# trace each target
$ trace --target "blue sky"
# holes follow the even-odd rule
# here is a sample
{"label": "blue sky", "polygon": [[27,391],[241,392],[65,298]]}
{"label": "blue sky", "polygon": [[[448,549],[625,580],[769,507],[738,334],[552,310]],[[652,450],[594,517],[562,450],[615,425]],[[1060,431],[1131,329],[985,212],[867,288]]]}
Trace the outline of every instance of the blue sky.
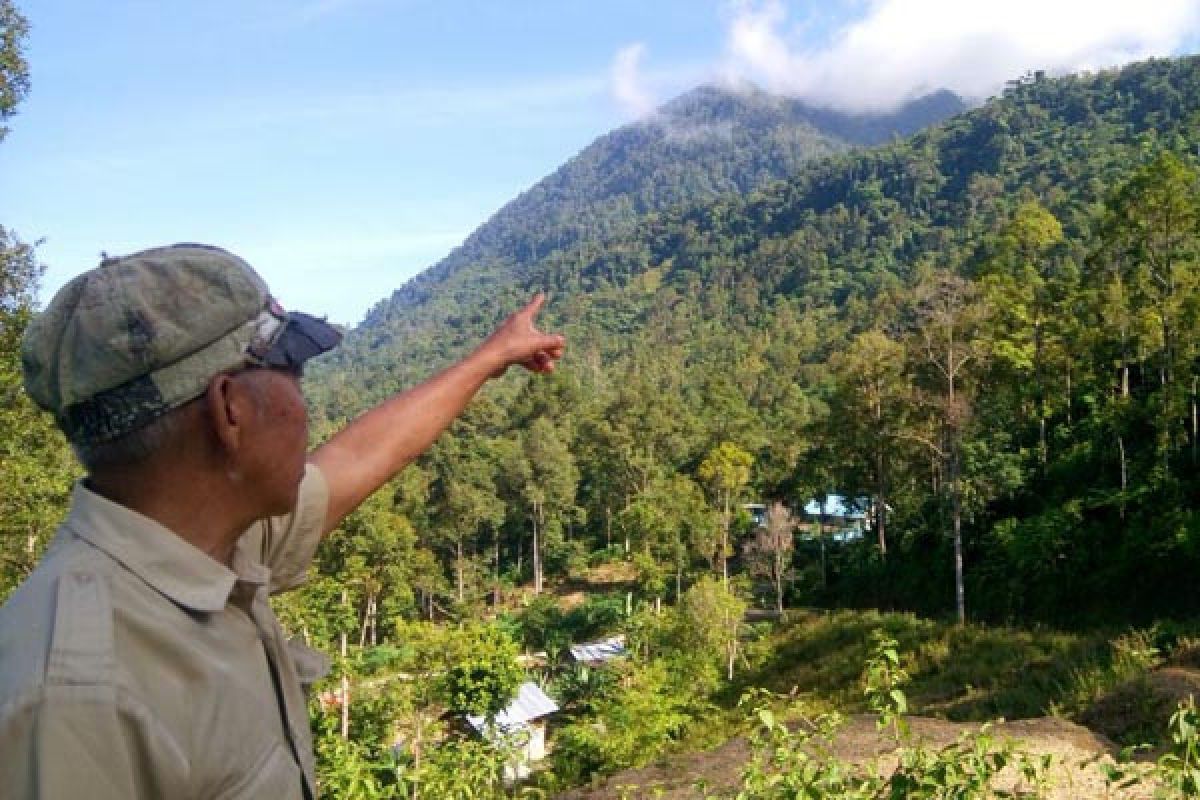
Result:
{"label": "blue sky", "polygon": [[981,98],[1024,70],[1100,68],[1142,57],[1200,51],[1200,0],[1141,0],[1135,20],[1126,0],[846,0],[822,3],[776,0],[293,0],[73,0],[16,0],[33,27],[28,47],[33,87],[0,148],[0,221],[27,240],[42,239],[43,297],[97,261],[99,252],[122,253],[177,240],[224,245],[256,265],[285,305],[353,324],[377,301],[444,255],[499,208],[601,135],[699,83],[745,79],[821,103],[854,108],[882,107],[939,85]]}

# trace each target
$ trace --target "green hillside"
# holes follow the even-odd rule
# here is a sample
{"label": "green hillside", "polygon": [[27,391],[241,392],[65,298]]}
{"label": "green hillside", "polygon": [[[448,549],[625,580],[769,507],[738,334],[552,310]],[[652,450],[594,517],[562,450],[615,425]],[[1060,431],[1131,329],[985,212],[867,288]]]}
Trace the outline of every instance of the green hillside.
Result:
{"label": "green hillside", "polygon": [[[453,350],[438,346],[432,354],[413,339],[434,333],[454,337],[462,328],[463,312],[469,321],[494,291],[528,285],[540,264],[552,259],[585,259],[599,254],[608,240],[635,235],[646,215],[670,209],[698,207],[729,194],[744,194],[794,173],[804,163],[855,147],[869,146],[904,136],[963,110],[963,102],[950,92],[939,92],[908,102],[892,113],[850,114],[818,108],[748,87],[738,90],[701,87],[675,99],[648,118],[604,135],[574,158],[501,209],[453,252],[374,307],[358,330],[353,332],[335,370],[356,371],[364,353],[382,350],[396,357],[396,364],[422,363]],[[393,380],[402,384],[423,374],[401,368]],[[371,386],[385,377],[372,373],[364,377]]]}
{"label": "green hillside", "polygon": [[[629,231],[553,250],[514,273],[502,262],[478,262],[447,277],[419,309],[382,306],[313,389],[320,408],[332,418],[427,371],[474,340],[533,287],[553,292],[547,324],[570,335],[571,356],[551,388],[527,392],[517,377],[497,390],[517,397],[500,407],[483,402],[461,428],[477,434],[466,453],[451,435],[425,463],[434,499],[468,461],[478,490],[504,500],[502,523],[458,532],[493,570],[528,570],[529,501],[522,487],[542,471],[560,477],[543,540],[563,576],[592,549],[627,537],[645,552],[644,586],[665,586],[655,571],[685,575],[734,554],[710,549],[712,511],[691,511],[700,497],[719,511],[724,500],[784,500],[795,509],[823,490],[871,499],[891,511],[878,520],[874,547],[844,548],[804,590],[808,600],[903,607],[939,614],[955,608],[952,543],[958,532],[972,614],[1002,620],[1110,620],[1194,611],[1197,599],[1174,590],[1194,569],[1196,282],[1195,148],[1200,106],[1200,59],[1159,60],[1092,75],[1023,78],[986,105],[902,141],[811,162],[783,181],[696,207],[645,213]],[[713,462],[723,442],[750,461],[750,475],[726,492]],[[414,520],[419,531],[437,517],[437,504]]]}
{"label": "green hillside", "polygon": [[589,244],[632,230],[642,215],[667,208],[700,206],[724,194],[745,193],[793,173],[803,163],[854,147],[875,145],[909,134],[963,110],[963,101],[945,90],[911,101],[892,113],[850,114],[812,107],[793,99],[771,95],[751,87],[733,90],[701,86],[667,104],[650,117],[603,136],[562,167],[505,206],[448,257],[409,283],[371,311],[363,327],[378,328],[397,315],[426,303],[434,290],[475,280],[520,279],[530,266],[553,252]]}

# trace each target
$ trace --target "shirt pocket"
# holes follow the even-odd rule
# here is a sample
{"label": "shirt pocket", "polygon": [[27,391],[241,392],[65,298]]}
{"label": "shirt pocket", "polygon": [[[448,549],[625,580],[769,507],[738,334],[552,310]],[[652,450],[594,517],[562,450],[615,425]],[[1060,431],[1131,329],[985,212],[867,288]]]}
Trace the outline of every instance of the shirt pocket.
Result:
{"label": "shirt pocket", "polygon": [[301,769],[289,751],[283,745],[275,744],[247,773],[236,785],[216,796],[213,800],[301,800],[303,796],[303,779]]}
{"label": "shirt pocket", "polygon": [[329,674],[332,666],[331,659],[325,653],[307,646],[299,638],[295,637],[285,642],[285,647],[294,665],[298,681],[306,692],[310,689],[312,685]]}

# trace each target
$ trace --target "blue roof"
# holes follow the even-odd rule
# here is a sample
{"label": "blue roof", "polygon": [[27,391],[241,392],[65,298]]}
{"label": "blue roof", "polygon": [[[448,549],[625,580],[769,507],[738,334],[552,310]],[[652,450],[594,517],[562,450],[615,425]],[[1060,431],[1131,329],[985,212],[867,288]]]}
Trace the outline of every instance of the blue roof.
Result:
{"label": "blue roof", "polygon": [[[852,503],[841,495],[831,494],[826,496],[824,512],[825,516],[847,519],[865,519],[866,515],[862,509],[867,507],[869,503],[868,498],[858,498]],[[804,508],[804,512],[811,516],[816,516],[822,513],[821,505],[818,500],[813,499]]]}

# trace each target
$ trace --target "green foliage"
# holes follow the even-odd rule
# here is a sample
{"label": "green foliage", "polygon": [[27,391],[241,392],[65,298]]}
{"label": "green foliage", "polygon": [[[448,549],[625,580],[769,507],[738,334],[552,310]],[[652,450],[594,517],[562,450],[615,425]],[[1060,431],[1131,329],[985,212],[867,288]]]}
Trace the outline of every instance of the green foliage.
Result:
{"label": "green foliage", "polygon": [[872,633],[874,648],[871,658],[867,660],[864,681],[864,691],[868,708],[878,715],[877,724],[880,730],[892,727],[897,738],[908,733],[903,717],[908,711],[907,697],[902,687],[909,682],[909,675],[901,666],[897,640],[880,631]]}
{"label": "green foliage", "polygon": [[14,237],[0,225],[0,486],[5,487],[0,494],[0,599],[4,598],[33,568],[65,512],[70,486],[79,472],[65,440],[48,415],[36,409],[23,390],[19,352],[21,337],[32,312],[38,279],[42,271],[33,247]]}
{"label": "green foliage", "polygon": [[434,750],[429,760],[421,769],[407,776],[411,784],[420,787],[421,796],[429,798],[445,798],[449,800],[504,800],[508,798],[525,798],[542,797],[541,793],[534,789],[511,788],[505,777],[505,771],[513,760],[512,746],[468,739],[453,739]]}
{"label": "green foliage", "polygon": [[646,662],[628,661],[614,667],[619,673],[619,678],[603,687],[598,695],[589,699],[592,713],[586,718],[567,724],[556,732],[555,747],[552,755],[555,774],[570,785],[597,773],[608,773],[622,768],[644,765],[663,753],[670,744],[681,737],[695,713],[694,688],[676,683],[667,664],[657,659]]}
{"label": "green foliage", "polygon": [[[17,105],[23,100],[29,89],[29,74],[28,65],[25,59],[25,41],[29,28],[27,21],[17,9],[12,0],[0,0],[0,123],[4,122],[14,114]],[[7,134],[8,128],[0,124],[0,141]]]}
{"label": "green foliage", "polygon": [[374,756],[368,747],[355,740],[343,738],[336,731],[336,720],[317,717],[318,727],[313,738],[318,766],[317,778],[323,793],[341,800],[389,800],[408,797],[398,779],[396,766],[388,756]]}
{"label": "green foliage", "polygon": [[677,613],[676,646],[682,657],[700,666],[706,661],[721,665],[728,681],[732,680],[740,651],[745,613],[749,605],[729,586],[708,576],[704,576],[685,592],[679,603]]}
{"label": "green foliage", "polygon": [[1200,714],[1192,696],[1184,703],[1180,704],[1168,723],[1173,750],[1159,759],[1156,773],[1162,784],[1161,797],[1200,797]]}
{"label": "green foliage", "polygon": [[[874,648],[864,670],[866,695],[872,709],[879,713],[878,729],[889,729],[898,748],[895,766],[886,768],[879,762],[863,765],[846,762],[834,756],[830,748],[843,722],[838,715],[821,715],[812,720],[802,716],[798,724],[790,725],[778,718],[770,706],[771,694],[760,692],[747,694],[747,702],[755,704],[754,715],[759,723],[753,757],[743,773],[738,800],[769,800],[791,798],[829,798],[833,800],[867,800],[871,798],[961,798],[965,800],[1015,796],[1041,796],[1046,787],[1046,776],[1052,762],[1048,757],[1035,757],[1021,751],[1014,743],[995,739],[985,727],[936,752],[912,738],[904,721],[908,703],[901,687],[906,681],[896,640],[877,630],[873,635]],[[1025,785],[1013,793],[995,786],[996,778],[1010,764],[1015,766]]]}
{"label": "green foliage", "polygon": [[517,648],[510,638],[496,627],[485,625],[469,625],[450,641],[453,650],[449,655],[450,667],[438,679],[438,687],[445,705],[452,713],[478,715],[491,720],[511,702],[524,675],[517,661]]}
{"label": "green foliage", "polygon": [[[64,512],[72,480],[79,474],[65,441],[48,416],[37,410],[24,393],[19,353],[22,334],[36,307],[37,284],[45,268],[37,259],[35,246],[25,242],[0,224],[0,488],[0,603],[33,568]],[[10,0],[0,0],[0,141],[9,130],[3,123],[13,116],[29,89],[29,73],[25,52],[28,23]]]}
{"label": "green foliage", "polygon": [[[492,387],[460,430],[483,466],[430,454],[442,491],[456,480],[501,500],[503,515],[404,514],[466,598],[451,614],[479,612],[488,578],[546,585],[578,576],[589,554],[626,543],[643,597],[674,599],[704,564],[717,571],[737,552],[736,499],[801,506],[818,493],[870,498],[871,540],[823,553],[802,547],[795,554],[803,603],[900,607],[935,616],[953,610],[992,622],[1036,621],[1070,625],[1115,619],[1135,623],[1200,610],[1200,603],[1168,590],[1200,566],[1196,493],[1200,435],[1193,421],[1200,321],[1194,132],[1200,113],[1200,58],[1153,61],[1091,75],[1021,79],[984,106],[902,139],[788,167],[783,181],[727,180],[757,156],[742,131],[773,129],[757,99],[701,91],[674,111],[700,127],[727,123],[743,152],[721,155],[710,139],[679,141],[652,127],[612,135],[501,213],[449,259],[379,306],[313,386],[316,408],[335,418],[447,361],[486,331],[504,308],[537,286],[556,290],[544,323],[569,335],[572,354],[551,381],[532,384],[513,374]],[[737,443],[741,467],[718,480],[722,443]],[[675,163],[694,145],[713,158]],[[699,485],[712,492],[708,514],[694,496]]]}

